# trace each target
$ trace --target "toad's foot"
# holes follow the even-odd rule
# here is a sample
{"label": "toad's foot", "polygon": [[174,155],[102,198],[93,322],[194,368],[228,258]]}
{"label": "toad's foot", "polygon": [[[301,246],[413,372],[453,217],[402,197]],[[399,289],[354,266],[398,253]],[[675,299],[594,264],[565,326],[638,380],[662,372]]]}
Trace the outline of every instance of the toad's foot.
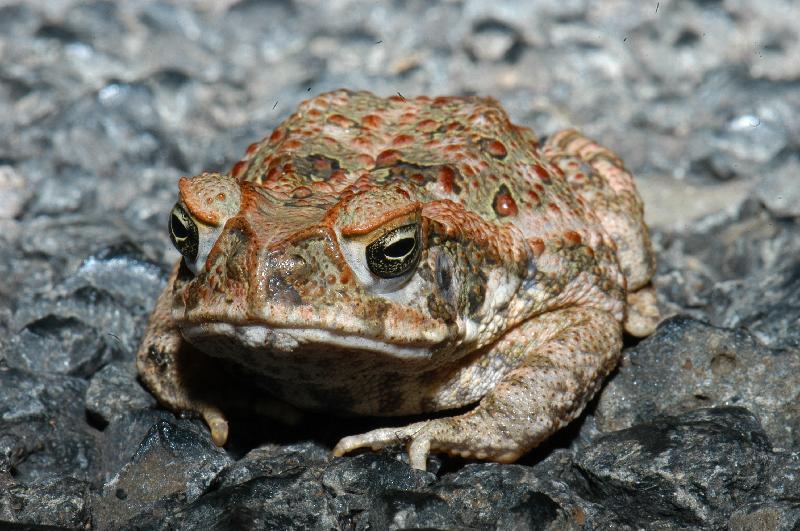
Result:
{"label": "toad's foot", "polygon": [[217,407],[209,406],[201,411],[201,414],[204,420],[210,429],[212,442],[218,447],[222,447],[227,441],[229,432],[228,423],[224,415]]}
{"label": "toad's foot", "polygon": [[410,462],[414,468],[424,470],[429,452],[440,452],[463,457],[511,463],[578,415],[599,386],[603,378],[614,366],[621,347],[621,326],[611,314],[598,309],[577,307],[546,313],[522,324],[495,346],[514,358],[519,355],[522,364],[504,376],[495,388],[469,413],[415,423],[405,427],[379,429],[363,434],[343,438],[332,451],[336,457],[360,448],[378,449],[399,443],[407,443]]}
{"label": "toad's foot", "polygon": [[508,448],[491,448],[473,449],[475,430],[480,428],[469,414],[460,417],[446,418],[420,422],[403,427],[378,429],[363,434],[345,437],[340,440],[332,452],[337,457],[361,448],[376,450],[400,443],[407,443],[410,464],[415,469],[426,470],[427,458],[431,452],[440,452],[455,456],[478,459],[488,459],[499,462],[512,462],[520,456],[520,452],[510,440]]}
{"label": "toad's foot", "polygon": [[624,326],[626,332],[636,337],[645,337],[653,333],[660,321],[660,316],[654,287],[650,284],[636,291],[627,293],[627,311]]}

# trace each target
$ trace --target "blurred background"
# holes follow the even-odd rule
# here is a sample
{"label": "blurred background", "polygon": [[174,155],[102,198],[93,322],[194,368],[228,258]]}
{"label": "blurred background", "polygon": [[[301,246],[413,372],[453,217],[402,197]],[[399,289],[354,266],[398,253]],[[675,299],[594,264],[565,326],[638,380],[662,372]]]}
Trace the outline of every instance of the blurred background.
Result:
{"label": "blurred background", "polygon": [[651,225],[671,228],[738,202],[751,191],[777,211],[800,214],[799,185],[787,190],[799,167],[797,157],[800,105],[800,3],[789,0],[608,1],[562,0],[484,2],[480,0],[420,1],[275,0],[110,2],[57,0],[17,2],[3,0],[0,9],[0,162],[10,165],[25,185],[14,185],[15,177],[3,177],[3,218],[115,209],[131,227],[153,229],[147,221],[166,212],[177,175],[229,167],[251,141],[261,138],[304,99],[316,93],[342,87],[370,90],[382,95],[481,94],[499,98],[514,120],[544,135],[573,124],[617,151],[640,179]]}

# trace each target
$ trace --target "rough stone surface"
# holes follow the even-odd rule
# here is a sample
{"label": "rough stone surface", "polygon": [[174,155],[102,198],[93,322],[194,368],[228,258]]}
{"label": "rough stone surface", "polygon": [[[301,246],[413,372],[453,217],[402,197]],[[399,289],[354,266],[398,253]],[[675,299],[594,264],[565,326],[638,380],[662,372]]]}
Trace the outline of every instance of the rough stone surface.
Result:
{"label": "rough stone surface", "polygon": [[756,498],[766,483],[769,463],[774,459],[769,440],[754,417],[747,410],[736,408],[694,410],[679,417],[666,417],[607,435],[598,439],[595,445],[577,460],[574,480],[577,491],[583,498],[601,505],[615,514],[620,521],[634,528],[678,526],[706,528],[724,528],[730,513],[742,500]]}
{"label": "rough stone surface", "polygon": [[[664,1],[639,3],[563,1],[530,2],[465,0],[452,2],[200,0],[196,1],[12,0],[0,4],[0,264],[0,524],[1,528],[286,529],[466,528],[473,529],[796,529],[800,524],[800,369],[800,226],[798,157],[800,145],[800,4],[787,0]],[[365,430],[347,421],[317,417],[280,424],[268,420],[238,419],[238,437],[224,450],[214,449],[202,424],[159,409],[138,383],[130,366],[149,311],[176,255],[164,229],[180,175],[227,168],[306,97],[342,86],[390,94],[487,94],[499,99],[514,119],[544,135],[573,124],[618,152],[637,176],[660,257],[655,283],[666,320],[651,338],[627,346],[622,363],[587,414],[517,464],[470,463],[436,456],[425,474],[408,468],[402,450],[330,459],[328,451],[338,436]]]}
{"label": "rough stone surface", "polygon": [[115,362],[107,365],[92,376],[85,397],[86,409],[89,414],[95,416],[101,423],[106,424],[128,412],[153,407],[157,401],[136,381],[136,370],[134,364],[127,362]]}
{"label": "rough stone surface", "polygon": [[193,502],[206,492],[220,471],[230,462],[230,458],[221,450],[215,447],[205,435],[190,425],[177,425],[162,419],[153,425],[130,460],[113,478],[106,482],[98,495],[94,517],[99,528],[113,528],[144,518],[162,518],[176,507]]}
{"label": "rough stone surface", "polygon": [[795,156],[774,171],[765,176],[758,190],[758,197],[776,216],[787,217],[795,217],[800,216],[800,187],[797,180],[800,173],[800,160]]}
{"label": "rough stone surface", "polygon": [[6,469],[15,480],[25,484],[30,484],[67,477],[91,481],[95,476],[98,464],[97,434],[85,421],[83,398],[87,384],[83,379],[61,376],[36,375],[13,369],[0,370],[0,438],[2,449],[0,470]]}
{"label": "rough stone surface", "polygon": [[76,529],[88,527],[91,521],[91,513],[88,501],[90,489],[90,483],[66,477],[33,485],[23,485],[0,477],[0,522],[19,525],[13,529]]}
{"label": "rough stone surface", "polygon": [[796,375],[800,370],[800,358],[795,351],[768,348],[742,328],[733,329],[719,328],[685,317],[676,317],[663,322],[656,333],[625,353],[620,369],[609,382],[601,396],[594,414],[598,428],[603,431],[622,429],[664,414],[682,412],[704,407],[721,407],[731,405],[746,407],[761,418],[765,430],[773,443],[784,448],[800,447],[800,410],[795,406],[800,400],[800,388]]}

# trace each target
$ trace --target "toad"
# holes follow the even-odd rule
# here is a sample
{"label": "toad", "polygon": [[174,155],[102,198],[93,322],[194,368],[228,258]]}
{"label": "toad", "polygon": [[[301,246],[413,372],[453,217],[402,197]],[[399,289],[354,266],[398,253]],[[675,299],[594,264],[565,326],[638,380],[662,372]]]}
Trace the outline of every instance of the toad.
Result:
{"label": "toad", "polygon": [[[178,181],[179,198],[169,217],[170,238],[182,256],[158,301],[136,359],[140,377],[162,404],[174,410],[196,412],[207,422],[214,442],[222,446],[228,437],[227,408],[234,401],[258,403],[267,394],[304,409],[374,416],[422,415],[423,420],[401,427],[387,427],[343,438],[332,451],[337,456],[359,449],[406,443],[411,465],[424,470],[430,452],[501,462],[513,462],[580,414],[619,359],[624,331],[639,337],[651,333],[659,317],[650,280],[656,265],[633,178],[615,154],[574,130],[563,130],[541,143],[529,128],[514,125],[495,99],[478,97],[378,97],[370,93],[341,90],[311,98],[264,139],[253,144],[227,174],[205,173]],[[214,361],[226,360],[257,382],[254,388],[225,387]],[[430,419],[423,415],[457,408],[461,412]]]}

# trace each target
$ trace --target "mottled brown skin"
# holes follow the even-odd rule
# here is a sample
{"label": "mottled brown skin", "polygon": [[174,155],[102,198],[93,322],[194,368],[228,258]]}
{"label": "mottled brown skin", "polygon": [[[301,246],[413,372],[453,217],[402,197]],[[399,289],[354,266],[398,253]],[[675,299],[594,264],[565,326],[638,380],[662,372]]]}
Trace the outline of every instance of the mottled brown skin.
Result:
{"label": "mottled brown skin", "polygon": [[[269,136],[250,147],[228,175],[205,174],[181,181],[179,203],[198,228],[199,251],[179,264],[158,303],[138,355],[139,375],[161,402],[172,409],[195,411],[205,418],[218,445],[227,440],[226,401],[211,391],[216,377],[200,376],[203,360],[227,358],[255,377],[261,388],[227,390],[227,395],[268,393],[300,407],[372,415],[418,414],[476,404],[466,413],[343,438],[334,450],[334,455],[406,441],[412,465],[424,469],[429,451],[504,462],[514,461],[577,416],[618,361],[624,328],[640,337],[651,332],[659,319],[650,282],[655,261],[632,177],[614,154],[571,129],[558,133],[541,146],[531,130],[512,124],[499,104],[489,97],[387,98],[341,90],[308,100]],[[383,248],[372,262],[365,257],[368,243],[408,232],[403,242],[418,252],[418,264],[398,278],[381,279],[371,264],[400,263]],[[411,264],[411,250],[401,259]]]}

